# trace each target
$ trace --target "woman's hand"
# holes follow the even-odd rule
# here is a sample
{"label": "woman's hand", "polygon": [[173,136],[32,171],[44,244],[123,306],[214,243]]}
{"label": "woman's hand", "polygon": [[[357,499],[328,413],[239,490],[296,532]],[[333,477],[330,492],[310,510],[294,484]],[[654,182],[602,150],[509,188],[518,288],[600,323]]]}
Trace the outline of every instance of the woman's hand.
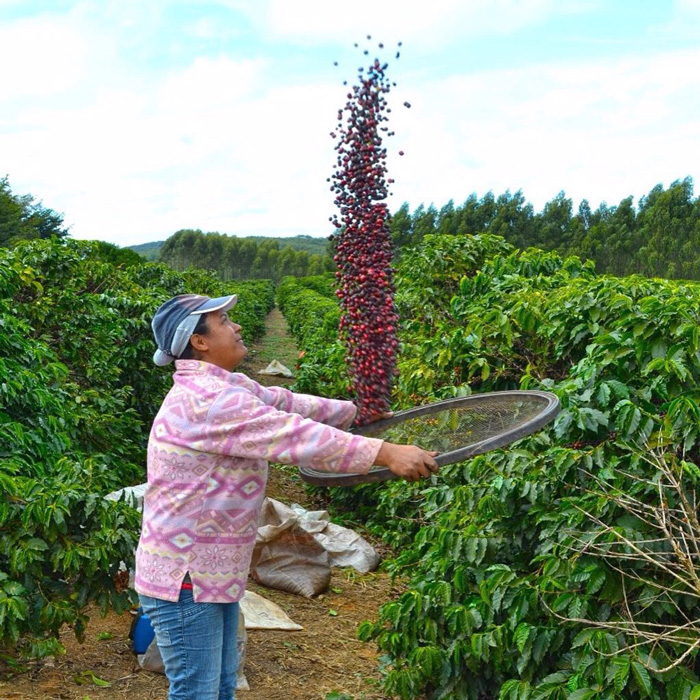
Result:
{"label": "woman's hand", "polygon": [[391,411],[384,412],[375,414],[369,418],[369,423],[373,423],[382,420],[388,419],[394,416],[394,412]]}
{"label": "woman's hand", "polygon": [[[383,420],[390,418],[394,416],[394,411],[388,411],[387,412],[377,413],[371,416],[363,425],[368,425],[378,421]],[[357,421],[358,417],[357,416],[354,422],[353,421],[353,426],[357,426]]]}
{"label": "woman's hand", "polygon": [[386,466],[393,474],[408,481],[417,481],[423,478],[427,478],[433,473],[438,473],[438,465],[433,458],[439,453],[426,451],[419,447],[410,445],[402,445],[384,442],[374,463],[379,466]]}

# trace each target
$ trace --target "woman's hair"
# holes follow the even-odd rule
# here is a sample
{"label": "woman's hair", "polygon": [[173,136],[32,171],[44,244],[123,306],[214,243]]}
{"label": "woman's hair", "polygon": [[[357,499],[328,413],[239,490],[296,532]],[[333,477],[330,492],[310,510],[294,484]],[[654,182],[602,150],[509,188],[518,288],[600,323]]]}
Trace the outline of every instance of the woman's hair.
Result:
{"label": "woman's hair", "polygon": [[[206,317],[206,314],[201,314],[197,324],[192,334],[207,335],[208,333],[208,329]],[[196,352],[190,341],[178,359],[189,360],[194,359],[198,359]]]}

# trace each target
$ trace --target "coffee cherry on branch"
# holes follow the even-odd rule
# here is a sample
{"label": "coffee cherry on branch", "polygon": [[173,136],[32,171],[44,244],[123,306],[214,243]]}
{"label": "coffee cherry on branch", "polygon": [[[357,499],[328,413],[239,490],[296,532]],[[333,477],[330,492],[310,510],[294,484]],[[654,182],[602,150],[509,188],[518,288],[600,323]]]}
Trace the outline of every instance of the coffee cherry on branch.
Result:
{"label": "coffee cherry on branch", "polygon": [[334,131],[337,156],[335,170],[331,180],[338,212],[331,218],[337,231],[334,236],[338,286],[337,295],[341,305],[340,335],[347,349],[347,363],[358,407],[357,424],[365,424],[375,415],[389,410],[393,380],[396,375],[397,335],[398,318],[395,305],[392,262],[393,246],[389,225],[390,214],[385,200],[389,194],[388,185],[394,181],[387,177],[386,157],[387,151],[383,144],[383,135],[391,135],[386,124],[390,110],[386,101],[392,85],[386,77],[387,64],[375,58],[369,65],[358,69],[357,83],[347,95],[347,103],[338,113],[338,124]]}

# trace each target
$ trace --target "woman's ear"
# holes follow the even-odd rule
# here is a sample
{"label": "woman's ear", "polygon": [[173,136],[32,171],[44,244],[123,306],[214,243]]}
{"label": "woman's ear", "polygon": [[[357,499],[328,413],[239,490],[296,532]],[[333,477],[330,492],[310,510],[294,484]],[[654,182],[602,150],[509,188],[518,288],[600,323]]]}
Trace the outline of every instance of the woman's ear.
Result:
{"label": "woman's ear", "polygon": [[205,336],[197,333],[194,333],[190,338],[190,342],[195,351],[202,352],[208,350],[208,343]]}

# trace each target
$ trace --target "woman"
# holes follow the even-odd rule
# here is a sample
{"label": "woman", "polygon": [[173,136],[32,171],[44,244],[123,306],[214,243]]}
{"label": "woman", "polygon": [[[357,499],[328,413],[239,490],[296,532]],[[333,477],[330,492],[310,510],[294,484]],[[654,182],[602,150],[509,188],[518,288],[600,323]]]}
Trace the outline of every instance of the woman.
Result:
{"label": "woman", "polygon": [[174,383],[154,420],[148,444],[148,485],[145,497],[141,538],[137,549],[135,585],[143,608],[152,621],[170,685],[169,700],[231,700],[235,694],[238,603],[244,593],[264,494],[269,460],[340,472],[367,472],[373,464],[385,466],[398,476],[414,481],[437,471],[434,455],[415,446],[397,445],[344,432],[357,414],[353,403],[297,394],[280,387],[264,387],[234,370],[248,353],[237,326],[226,313],[237,303],[236,295],[214,299],[192,294],[173,297],[158,309],[151,324],[158,345],[153,361],[160,366],[175,361]]}

